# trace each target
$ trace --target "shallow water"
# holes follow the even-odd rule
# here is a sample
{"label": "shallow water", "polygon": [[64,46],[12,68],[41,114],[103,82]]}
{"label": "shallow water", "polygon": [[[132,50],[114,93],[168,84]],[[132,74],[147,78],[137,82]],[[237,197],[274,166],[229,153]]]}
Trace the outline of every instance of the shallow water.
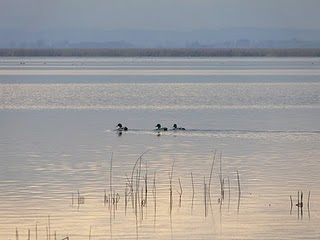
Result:
{"label": "shallow water", "polygon": [[[20,239],[28,239],[28,228],[32,239],[46,239],[48,232],[53,240],[55,232],[58,240],[68,236],[72,239],[88,239],[91,230],[91,239],[187,239],[318,239],[320,218],[319,162],[320,118],[320,60],[311,58],[83,58],[1,58],[0,63],[0,214],[0,239],[15,239],[17,230]],[[149,150],[142,158],[139,187],[140,203],[145,190],[144,179],[147,179],[147,196],[143,206],[133,210],[131,201],[125,206],[125,188],[137,158]],[[104,194],[110,194],[110,179],[111,157],[112,161],[112,191],[119,194],[120,199],[117,205],[104,204]],[[153,129],[158,122],[169,128],[175,123],[186,128],[186,131],[169,131],[159,133]],[[119,121],[129,127],[129,131],[120,135],[114,130]],[[302,212],[296,205],[298,191],[304,191]],[[172,208],[170,211],[169,179],[172,169]],[[224,180],[224,197],[222,201],[219,176]],[[78,190],[85,200],[84,204],[77,204]],[[239,198],[237,170],[240,177],[241,194]],[[210,195],[204,191],[204,182],[210,186]],[[210,182],[210,172],[214,154],[215,159]],[[294,202],[291,210],[290,195]],[[308,194],[310,190],[309,207]]]}

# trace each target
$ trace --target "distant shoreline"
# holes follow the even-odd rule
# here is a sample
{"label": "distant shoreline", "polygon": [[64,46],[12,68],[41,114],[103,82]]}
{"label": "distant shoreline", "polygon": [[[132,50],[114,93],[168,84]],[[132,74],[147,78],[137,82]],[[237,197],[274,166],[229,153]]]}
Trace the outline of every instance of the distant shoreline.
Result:
{"label": "distant shoreline", "polygon": [[47,48],[45,49],[0,49],[0,57],[320,57],[320,48],[314,49],[268,49],[264,48],[250,49],[241,49],[237,48],[231,49],[227,48],[223,49],[209,48],[208,49],[202,48],[179,48],[173,49],[151,48],[146,48],[108,49],[55,49]]}

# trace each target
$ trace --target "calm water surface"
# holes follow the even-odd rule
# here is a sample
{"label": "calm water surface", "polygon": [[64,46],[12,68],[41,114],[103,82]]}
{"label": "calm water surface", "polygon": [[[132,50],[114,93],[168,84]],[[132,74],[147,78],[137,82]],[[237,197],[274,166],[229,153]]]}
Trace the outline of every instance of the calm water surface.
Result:
{"label": "calm water surface", "polygon": [[[310,58],[0,58],[0,239],[28,239],[28,229],[32,239],[61,239],[68,236],[72,239],[276,239],[320,239],[320,207],[320,163],[320,59]],[[186,128],[186,131],[170,131],[159,133],[153,129],[158,122],[170,129],[174,123]],[[108,196],[111,191],[117,198],[117,204],[104,203],[104,195]],[[120,136],[115,129],[119,121],[130,128]],[[296,207],[298,191],[303,192],[303,208]],[[127,194],[133,174],[134,192],[132,199]],[[142,161],[133,173],[134,165],[143,152]],[[237,170],[240,178],[241,193],[239,198]],[[170,175],[172,184],[172,197],[170,200]],[[222,197],[220,181],[224,185]],[[290,195],[294,201],[291,209]],[[214,158],[212,175],[210,169]],[[134,208],[135,198],[139,204]]]}

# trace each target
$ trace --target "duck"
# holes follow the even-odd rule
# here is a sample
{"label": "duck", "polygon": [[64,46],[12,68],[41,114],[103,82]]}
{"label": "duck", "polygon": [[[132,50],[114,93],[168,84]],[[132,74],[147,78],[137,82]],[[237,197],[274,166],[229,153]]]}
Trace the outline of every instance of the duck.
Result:
{"label": "duck", "polygon": [[115,127],[118,127],[118,129],[116,130],[121,131],[127,131],[128,129],[126,126],[122,127],[124,126],[120,123]]}
{"label": "duck", "polygon": [[176,123],[175,125],[174,123],[172,131],[173,130],[184,130],[186,129],[182,127],[178,127]]}
{"label": "duck", "polygon": [[155,127],[158,128],[155,130],[162,131],[166,131],[169,130],[165,127],[161,127],[161,124],[158,123]]}

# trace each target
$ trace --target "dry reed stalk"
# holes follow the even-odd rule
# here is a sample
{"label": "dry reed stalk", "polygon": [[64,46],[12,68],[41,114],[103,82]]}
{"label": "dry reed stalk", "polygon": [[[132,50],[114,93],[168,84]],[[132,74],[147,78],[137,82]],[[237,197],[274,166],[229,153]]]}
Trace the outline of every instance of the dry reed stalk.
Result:
{"label": "dry reed stalk", "polygon": [[[126,185],[127,201],[125,203],[126,208],[128,206],[128,202],[130,201],[130,198],[132,203],[133,203],[133,191],[132,193],[133,188],[131,184],[132,184],[130,180],[127,175],[128,174],[124,174],[126,175],[127,182]],[[132,207],[133,209],[133,204]]]}
{"label": "dry reed stalk", "polygon": [[51,231],[50,222],[50,215],[48,215],[48,226],[49,236],[49,240],[51,239],[51,234],[50,229]]}
{"label": "dry reed stalk", "polygon": [[104,195],[103,199],[105,200],[103,200],[104,206],[106,205],[107,201],[106,189],[104,189]]}
{"label": "dry reed stalk", "polygon": [[113,197],[114,195],[113,200],[113,207],[112,205],[113,211],[113,218],[115,219],[116,204],[116,200],[115,195],[116,197],[115,191],[114,189]]}
{"label": "dry reed stalk", "polygon": [[16,240],[19,240],[19,235],[17,227],[16,230]]}
{"label": "dry reed stalk", "polygon": [[173,195],[172,184],[173,172],[175,160],[174,159],[172,166],[171,173],[169,173],[169,192],[170,208],[170,215],[172,214],[173,202]]}
{"label": "dry reed stalk", "polygon": [[36,222],[35,228],[35,232],[36,240],[38,240],[38,231],[37,226],[38,222]]}
{"label": "dry reed stalk", "polygon": [[300,197],[300,193],[298,190],[297,202],[296,206],[298,207],[298,219],[300,219],[300,211],[299,210],[300,206],[299,201]]}
{"label": "dry reed stalk", "polygon": [[205,214],[205,218],[207,215],[207,186],[206,181],[204,176],[204,200]]}
{"label": "dry reed stalk", "polygon": [[[137,214],[137,207],[139,207],[139,211],[141,206],[140,195],[140,191],[139,186],[141,178],[141,171],[142,161],[142,157],[151,150],[148,150],[139,156],[139,157],[136,161],[133,167],[131,175],[131,179],[129,181],[128,179],[130,188],[131,186],[130,194],[134,196],[134,198],[132,198],[132,206],[136,214]],[[135,183],[134,185],[134,181],[135,179]],[[138,203],[139,201],[139,205]]]}
{"label": "dry reed stalk", "polygon": [[143,208],[144,210],[143,195],[144,189],[142,186],[141,190],[141,194],[142,198],[141,196],[142,199],[140,205],[141,203],[141,220],[143,220],[144,215]]}
{"label": "dry reed stalk", "polygon": [[192,193],[192,199],[191,210],[191,214],[193,212],[193,208],[194,196],[194,184],[193,175],[191,171],[191,176],[192,188],[193,192]]}
{"label": "dry reed stalk", "polygon": [[[114,153],[112,151],[110,162],[109,177],[109,185],[111,198],[110,200],[114,199],[113,198],[112,194],[113,194],[112,178],[112,171],[113,157]],[[112,212],[113,203],[112,205],[110,202],[109,200],[109,209],[111,214]]]}
{"label": "dry reed stalk", "polygon": [[129,190],[127,189],[128,187],[126,182],[125,193],[125,214],[126,216],[127,208],[128,195],[127,191]]}
{"label": "dry reed stalk", "polygon": [[180,191],[181,192],[177,191],[179,195],[179,207],[181,207],[181,203],[183,190],[182,191],[181,181],[179,177],[178,179],[179,181]]}
{"label": "dry reed stalk", "polygon": [[210,200],[211,203],[211,183],[213,172],[214,164],[216,155],[216,151],[215,149],[214,155],[212,161],[210,173],[208,188],[208,196]]}
{"label": "dry reed stalk", "polygon": [[154,226],[156,222],[156,172],[154,172],[153,187],[152,191],[154,199]]}
{"label": "dry reed stalk", "polygon": [[139,207],[139,211],[141,211],[141,207],[140,192],[140,182],[141,170],[140,172],[141,168],[140,169],[141,165],[141,160],[139,166],[140,166],[137,171],[136,185],[137,199],[137,206]]}
{"label": "dry reed stalk", "polygon": [[303,217],[303,193],[301,190],[301,197],[300,195],[301,199],[300,204],[302,206],[300,206],[301,220]]}
{"label": "dry reed stalk", "polygon": [[145,198],[144,196],[145,201],[144,199],[145,203],[144,203],[146,207],[147,205],[147,199],[148,193],[148,189],[147,185],[148,187],[147,181],[148,177],[147,172],[148,174],[147,167],[147,161],[146,164],[146,171],[145,169],[146,172],[144,180],[145,180]]}
{"label": "dry reed stalk", "polygon": [[230,179],[228,176],[228,212],[230,208],[231,191],[230,184]]}
{"label": "dry reed stalk", "polygon": [[28,240],[30,240],[30,229],[28,229]]}
{"label": "dry reed stalk", "polygon": [[89,240],[91,240],[91,236],[92,226],[90,226],[89,235]]}
{"label": "dry reed stalk", "polygon": [[142,199],[143,198],[143,194],[141,194],[141,196],[140,195],[140,190],[139,192],[140,187],[141,173],[142,161],[142,157],[139,162],[138,174],[137,183],[137,188],[136,188],[138,192],[138,196],[139,208],[140,210],[141,202],[140,198],[140,196]]}
{"label": "dry reed stalk", "polygon": [[172,212],[173,199],[172,198],[172,181],[170,173],[169,174],[169,200],[170,206],[169,204],[170,212],[170,216]]}
{"label": "dry reed stalk", "polygon": [[308,194],[307,206],[309,221],[311,217],[310,216],[310,190]]}
{"label": "dry reed stalk", "polygon": [[239,213],[240,208],[240,204],[241,192],[240,179],[238,170],[237,171],[238,188],[238,200],[237,213]]}
{"label": "dry reed stalk", "polygon": [[224,181],[222,169],[222,152],[220,152],[220,157],[219,155],[220,161],[220,167],[219,176],[220,184],[221,200],[221,205],[223,200],[224,200]]}

